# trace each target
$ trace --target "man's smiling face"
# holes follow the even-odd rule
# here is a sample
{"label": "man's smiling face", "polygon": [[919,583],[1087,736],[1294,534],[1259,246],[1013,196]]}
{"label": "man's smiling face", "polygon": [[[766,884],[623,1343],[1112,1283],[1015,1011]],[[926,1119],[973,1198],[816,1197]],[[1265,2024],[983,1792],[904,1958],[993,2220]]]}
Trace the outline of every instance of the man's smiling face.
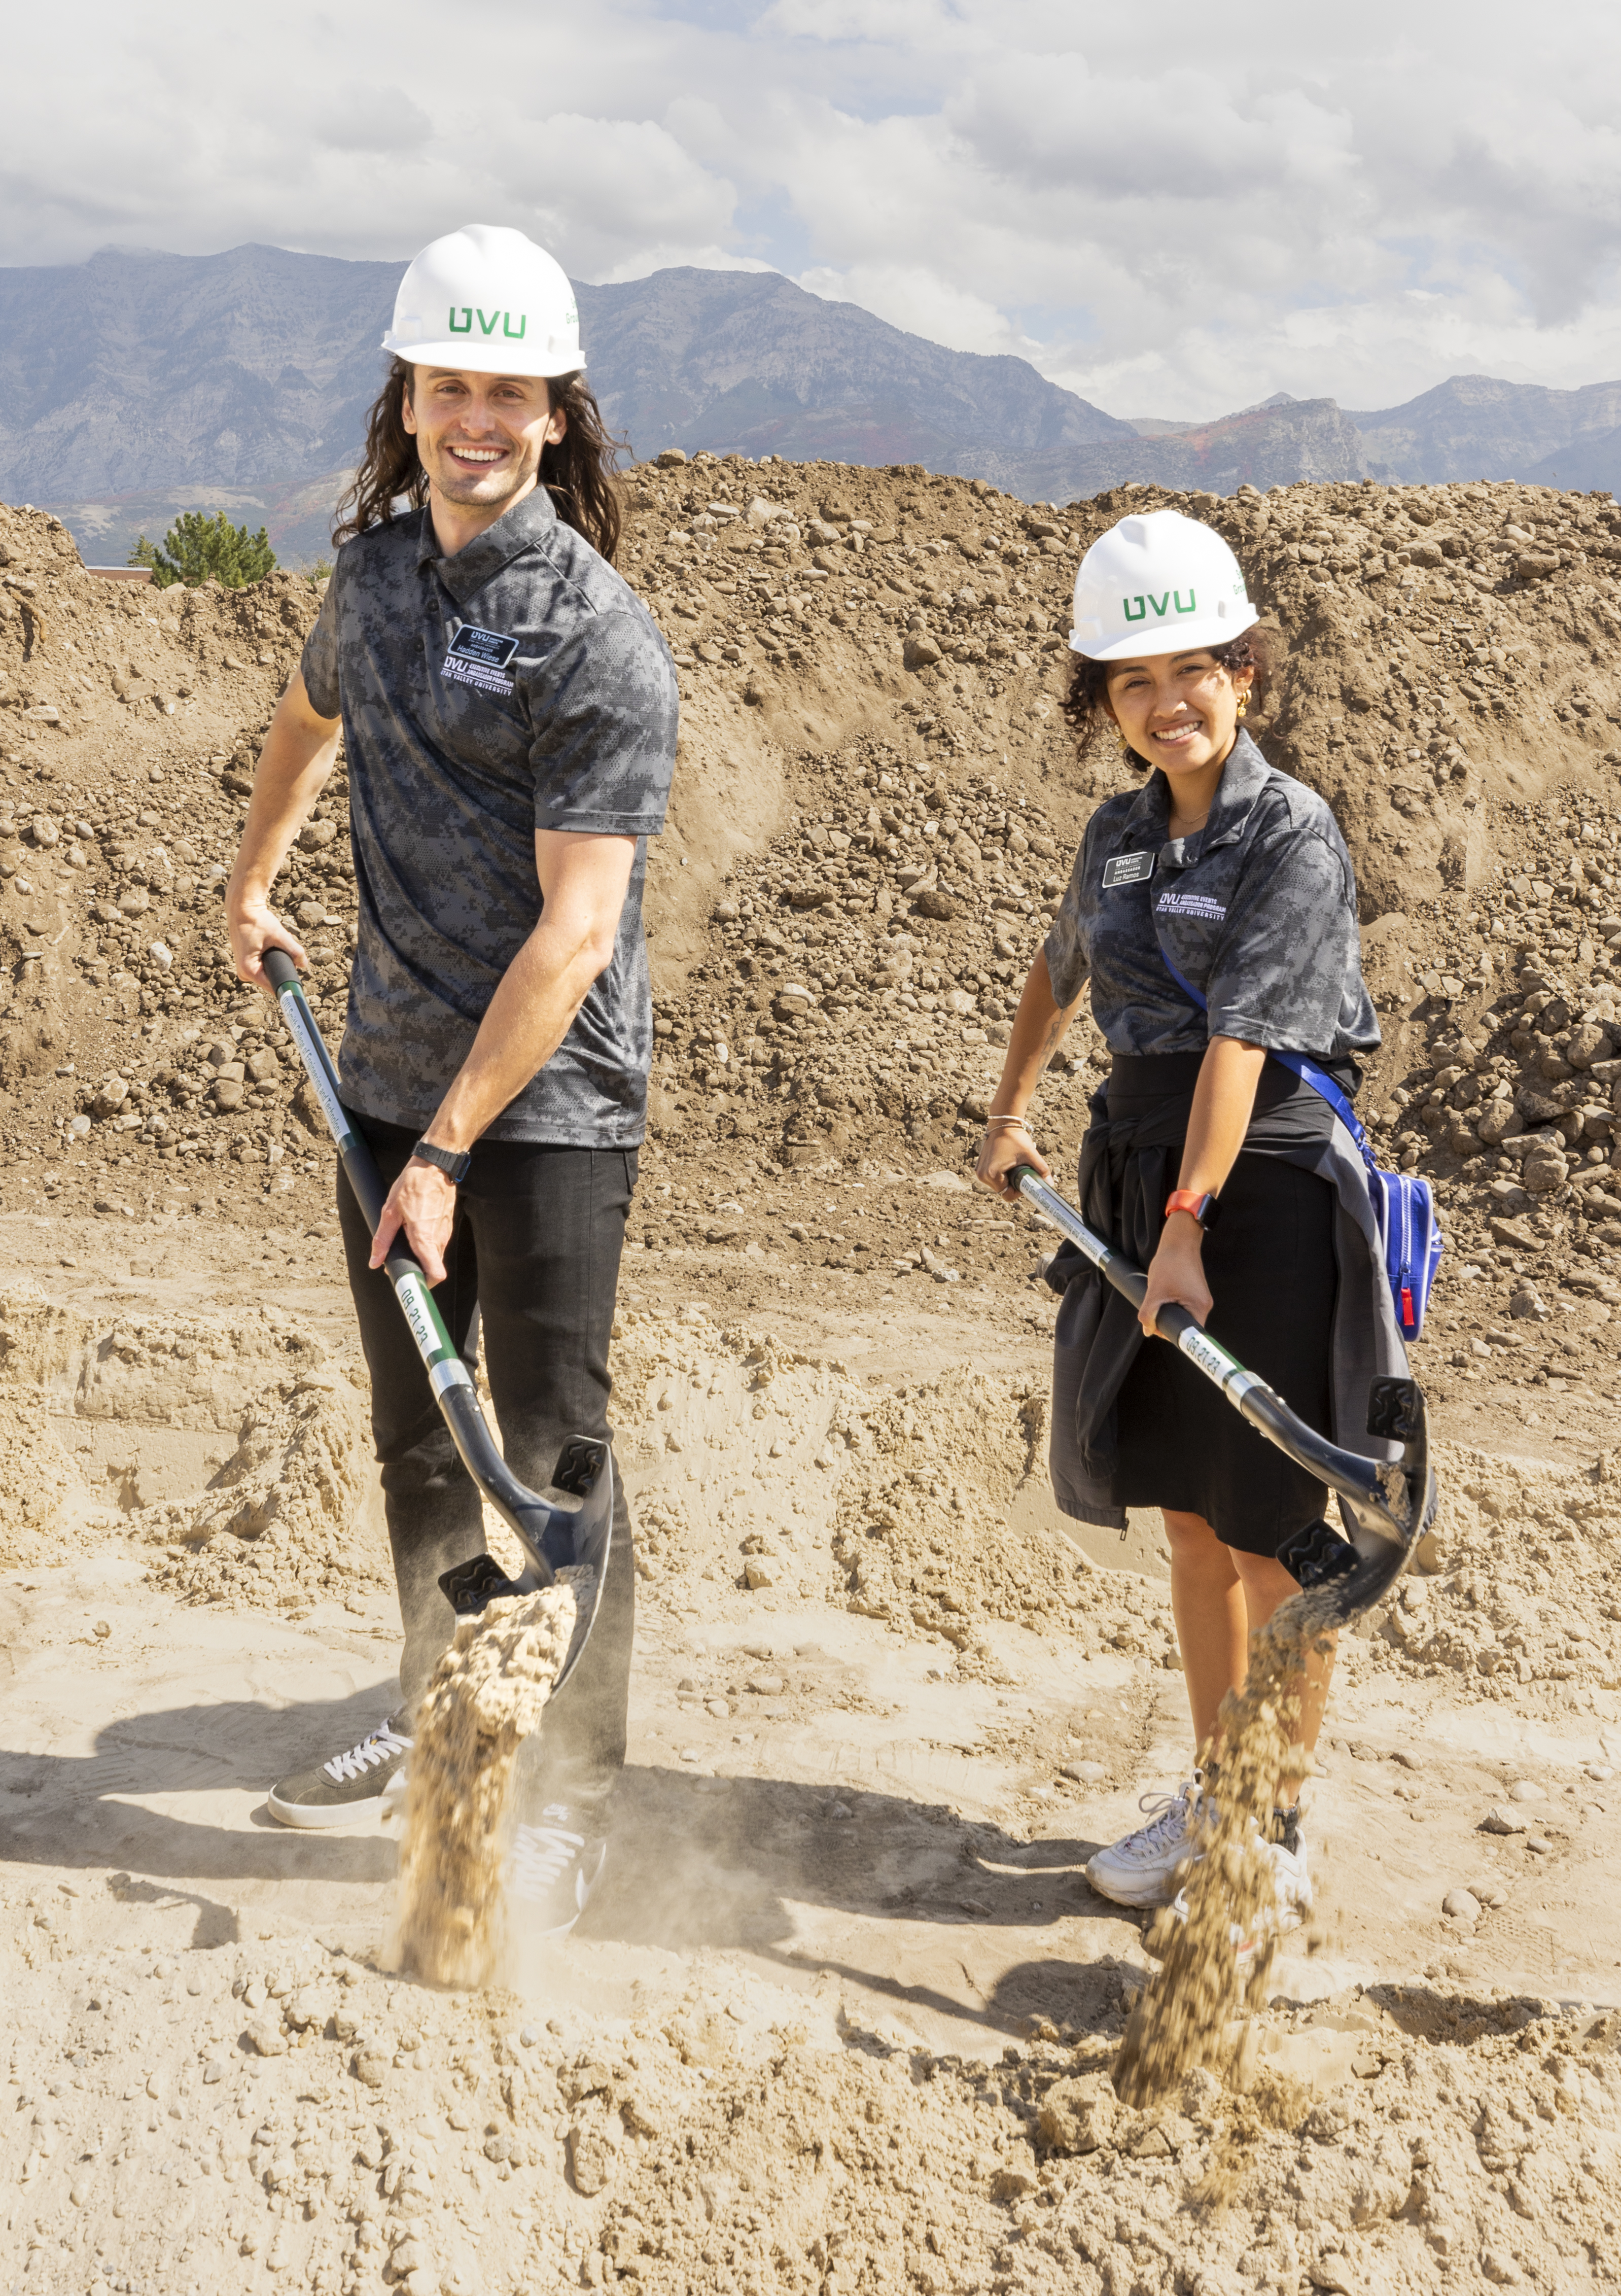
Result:
{"label": "man's smiling face", "polygon": [[419,455],[435,494],[464,510],[497,515],[536,486],[544,447],[561,439],[568,418],[553,404],[545,378],[413,367],[403,406],[404,427],[416,439]]}

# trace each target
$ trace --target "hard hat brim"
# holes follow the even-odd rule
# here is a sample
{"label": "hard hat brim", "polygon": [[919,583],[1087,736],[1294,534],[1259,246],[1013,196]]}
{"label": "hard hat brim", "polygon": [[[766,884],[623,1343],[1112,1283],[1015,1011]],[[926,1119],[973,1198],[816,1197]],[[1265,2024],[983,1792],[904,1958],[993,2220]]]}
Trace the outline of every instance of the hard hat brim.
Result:
{"label": "hard hat brim", "polygon": [[[534,352],[526,353],[521,343],[501,346],[513,354],[482,365],[466,338],[420,343],[398,338],[390,332],[381,339],[381,348],[407,364],[484,373],[502,373],[553,380],[585,370],[584,353],[553,352],[543,358]],[[479,346],[479,350],[492,351],[495,346]]]}
{"label": "hard hat brim", "polygon": [[1099,634],[1072,628],[1068,642],[1070,650],[1090,660],[1107,662],[1139,656],[1147,657],[1214,648],[1232,642],[1260,620],[1259,611],[1248,601],[1234,603],[1231,612],[1217,611],[1189,619],[1140,625],[1126,634],[1105,641]]}

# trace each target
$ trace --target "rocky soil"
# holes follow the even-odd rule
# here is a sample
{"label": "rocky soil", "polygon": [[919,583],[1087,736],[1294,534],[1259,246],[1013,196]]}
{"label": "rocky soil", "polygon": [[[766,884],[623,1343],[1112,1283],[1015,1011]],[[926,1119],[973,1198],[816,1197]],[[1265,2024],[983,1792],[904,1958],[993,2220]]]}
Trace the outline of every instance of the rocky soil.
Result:
{"label": "rocky soil", "polygon": [[[265,1820],[267,1785],[388,1711],[396,1629],[357,1363],[330,1216],[331,1155],[274,1019],[225,964],[218,905],[260,734],[318,601],[301,578],[189,594],[91,578],[48,519],[0,510],[0,1614],[11,1690],[1,1774],[10,2081],[0,2275],[35,2290],[640,2288],[652,2292],[1363,2289],[1599,2285],[1617,2242],[1621,1607],[1613,1533],[1621,1062],[1614,504],[1525,488],[1299,487],[1220,501],[1137,489],[1057,510],[917,472],[668,458],[629,475],[626,564],[682,659],[686,730],[671,822],[649,872],[659,1054],[616,1350],[618,1446],[637,1521],[641,1619],[632,1749],[608,1880],[566,1954],[516,1956],[506,1990],[439,1993],[387,1966],[395,1845],[377,1831],[294,1837]],[[1232,2061],[1148,2115],[1126,2110],[1106,2073],[1149,1961],[1140,1924],[1089,1895],[1085,1859],[1185,1767],[1187,1723],[1155,1521],[1077,1544],[1047,1499],[1043,1238],[970,1188],[968,1164],[1014,999],[1092,806],[1121,781],[1109,744],[1077,749],[1059,713],[1075,555],[1114,515],[1176,499],[1228,532],[1288,650],[1261,746],[1336,804],[1363,885],[1366,960],[1387,1039],[1362,1096],[1384,1152],[1435,1180],[1450,1244],[1419,1367],[1437,1409],[1444,1508],[1425,1569],[1347,1645],[1309,1820],[1320,1908],[1232,2032]],[[316,1010],[336,1035],[353,914],[340,775],[294,854],[284,897],[315,957]],[[1080,1031],[1037,1108],[1049,1151],[1072,1158],[1101,1062]]]}

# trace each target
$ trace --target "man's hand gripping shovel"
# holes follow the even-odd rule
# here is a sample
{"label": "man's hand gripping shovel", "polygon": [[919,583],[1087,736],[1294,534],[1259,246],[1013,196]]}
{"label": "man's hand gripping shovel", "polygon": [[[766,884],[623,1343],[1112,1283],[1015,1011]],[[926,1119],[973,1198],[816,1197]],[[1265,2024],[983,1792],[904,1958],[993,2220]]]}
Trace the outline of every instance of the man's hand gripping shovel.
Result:
{"label": "man's hand gripping shovel", "polygon": [[[1309,1427],[1275,1393],[1206,1333],[1185,1308],[1171,1303],[1159,1310],[1156,1329],[1204,1374],[1250,1424],[1338,1496],[1350,1535],[1347,1540],[1321,1521],[1297,1533],[1280,1548],[1278,1559],[1303,1587],[1329,1588],[1339,1623],[1347,1624],[1374,1604],[1405,1569],[1437,1510],[1437,1483],[1429,1461],[1425,1405],[1413,1380],[1381,1376],[1371,1382],[1367,1432],[1402,1447],[1401,1459],[1385,1464],[1339,1448]],[[1020,1195],[1044,1219],[1080,1250],[1113,1287],[1140,1308],[1146,1292],[1146,1275],[1097,1237],[1060,1193],[1027,1165],[1012,1174]]]}
{"label": "man's hand gripping shovel", "polygon": [[[561,1568],[587,1565],[594,1578],[582,1597],[569,1649],[552,1693],[561,1690],[581,1656],[604,1588],[611,1538],[613,1472],[610,1450],[599,1440],[576,1439],[566,1446],[557,1464],[550,1498],[528,1488],[509,1471],[485,1420],[472,1382],[448,1335],[419,1263],[400,1245],[383,1262],[454,1444],[473,1481],[519,1540],[528,1566],[518,1579],[508,1578],[487,1553],[442,1575],[439,1584],[459,1615],[476,1615],[494,1598],[534,1591],[553,1583]],[[326,1119],[356,1196],[373,1234],[387,1195],[369,1146],[350,1124],[340,1103],[338,1076],[299,984],[295,965],[282,950],[267,947],[261,959],[307,1075]]]}

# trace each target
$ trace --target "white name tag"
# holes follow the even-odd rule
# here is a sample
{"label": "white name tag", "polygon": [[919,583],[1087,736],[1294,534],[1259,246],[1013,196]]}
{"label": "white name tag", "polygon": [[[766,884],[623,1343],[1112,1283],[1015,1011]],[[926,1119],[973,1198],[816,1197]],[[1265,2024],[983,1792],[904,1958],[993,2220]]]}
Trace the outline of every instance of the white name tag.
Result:
{"label": "white name tag", "polygon": [[1102,887],[1106,891],[1120,885],[1140,883],[1152,876],[1156,865],[1156,856],[1151,851],[1115,856],[1105,864],[1102,878]]}

